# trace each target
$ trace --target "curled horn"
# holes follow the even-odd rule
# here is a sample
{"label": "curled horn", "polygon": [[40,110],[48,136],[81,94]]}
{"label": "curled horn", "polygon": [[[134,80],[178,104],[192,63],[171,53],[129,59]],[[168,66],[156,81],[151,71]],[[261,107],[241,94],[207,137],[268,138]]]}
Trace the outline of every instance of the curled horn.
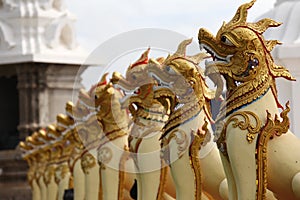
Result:
{"label": "curled horn", "polygon": [[137,61],[130,66],[130,68],[134,68],[136,66],[143,64],[147,64],[148,62],[148,57],[150,50],[150,46],[141,56]]}
{"label": "curled horn", "polygon": [[264,18],[266,19],[263,19],[255,23],[249,23],[248,26],[253,29],[260,34],[264,33],[269,27],[277,27],[281,25],[282,23],[274,21],[274,20],[268,18]]}
{"label": "curled horn", "polygon": [[185,56],[186,50],[187,45],[188,45],[192,42],[192,38],[185,40],[181,42],[178,46],[177,51],[176,50],[175,55],[181,56]]}
{"label": "curled horn", "polygon": [[109,73],[108,72],[106,73],[102,76],[100,82],[96,85],[98,86],[107,85],[107,80],[106,79]]}
{"label": "curled horn", "polygon": [[237,24],[246,23],[247,17],[247,10],[251,8],[254,4],[257,1],[255,0],[250,1],[252,2],[246,3],[240,6],[236,12],[235,16],[232,19],[228,24],[233,25],[239,23]]}
{"label": "curled horn", "polygon": [[192,61],[197,64],[199,64],[203,59],[211,57],[209,54],[205,53],[200,53],[198,54],[197,54],[193,56],[191,56],[189,57],[191,61]]}
{"label": "curled horn", "polygon": [[205,75],[209,77],[215,85],[217,87],[216,91],[215,96],[216,99],[220,97],[222,95],[224,84],[223,80],[221,76],[221,75],[218,70],[215,66],[210,66],[212,67],[206,67],[205,71]]}
{"label": "curled horn", "polygon": [[[102,74],[104,75],[102,76],[100,81],[94,85],[91,85],[93,86],[89,89],[88,94],[89,96],[93,96],[97,87],[102,86],[104,86],[105,84],[106,88],[108,84],[107,83],[106,77],[107,77],[109,73],[104,73],[106,74]],[[83,95],[87,96],[84,94],[86,93],[83,89],[80,94]]]}

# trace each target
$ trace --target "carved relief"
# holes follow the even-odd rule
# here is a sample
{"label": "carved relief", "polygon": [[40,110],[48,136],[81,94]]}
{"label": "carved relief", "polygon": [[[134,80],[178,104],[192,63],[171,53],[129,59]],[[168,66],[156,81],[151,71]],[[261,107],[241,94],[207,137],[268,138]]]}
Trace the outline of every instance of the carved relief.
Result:
{"label": "carved relief", "polygon": [[113,152],[112,151],[109,147],[106,146],[101,148],[98,151],[98,161],[100,164],[104,164],[104,165],[109,163],[111,160],[113,156]]}
{"label": "carved relief", "polygon": [[89,174],[89,169],[90,169],[96,166],[97,162],[96,164],[96,160],[93,155],[92,155],[88,152],[84,153],[84,154],[81,159],[81,166],[83,170],[83,171],[85,174]]}
{"label": "carved relief", "polygon": [[56,168],[55,175],[55,181],[58,185],[60,182],[60,181],[64,179],[69,172],[70,174],[70,172],[69,168],[67,164],[61,164]]}

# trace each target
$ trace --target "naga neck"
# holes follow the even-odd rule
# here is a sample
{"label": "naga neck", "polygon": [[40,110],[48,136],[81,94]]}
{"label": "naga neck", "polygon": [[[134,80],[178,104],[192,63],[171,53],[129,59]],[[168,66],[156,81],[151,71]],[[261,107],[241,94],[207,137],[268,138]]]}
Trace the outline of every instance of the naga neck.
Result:
{"label": "naga neck", "polygon": [[[164,123],[167,121],[168,117],[167,108],[164,107],[158,100],[154,98],[153,84],[148,84],[140,87],[139,92],[140,92],[137,96],[133,96],[129,99],[131,104],[130,109],[133,119],[133,121],[137,122],[140,118],[147,120],[153,121],[154,123],[157,122]],[[133,103],[137,107],[135,108],[133,107]]]}
{"label": "naga neck", "polygon": [[[169,132],[177,127],[182,125],[199,115],[202,110],[206,110],[207,105],[206,104],[205,100],[201,99],[197,99],[194,94],[190,94],[180,101],[180,99],[177,100],[177,103],[175,107],[171,112],[169,119],[166,124],[164,128],[164,133],[162,137],[166,136]],[[182,104],[181,102],[186,102]]]}
{"label": "naga neck", "polygon": [[257,77],[251,81],[250,81],[243,83],[235,88],[229,90],[231,91],[226,98],[226,100],[222,103],[219,114],[216,120],[217,121],[218,121],[222,120],[228,116],[232,113],[238,110],[255,102],[260,99],[261,99],[270,89],[272,93],[277,106],[277,107],[282,108],[282,107],[279,102],[277,96],[277,92],[276,88],[275,81],[268,73],[260,73],[263,75]]}
{"label": "naga neck", "polygon": [[103,112],[100,116],[100,121],[103,127],[103,130],[104,134],[110,133],[110,132],[123,129],[127,130],[128,126],[128,123],[129,119],[126,110],[121,108],[121,106],[119,102],[119,98],[118,98],[114,96],[110,102],[110,104],[107,104],[104,109],[104,106],[101,107],[102,112]]}

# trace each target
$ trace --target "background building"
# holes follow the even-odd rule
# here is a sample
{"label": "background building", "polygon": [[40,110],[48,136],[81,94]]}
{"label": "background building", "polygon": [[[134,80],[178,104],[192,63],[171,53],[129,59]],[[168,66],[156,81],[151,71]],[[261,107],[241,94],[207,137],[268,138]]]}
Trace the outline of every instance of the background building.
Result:
{"label": "background building", "polygon": [[66,8],[63,0],[47,0],[43,1],[37,0],[28,1],[26,0],[12,1],[0,0],[0,92],[1,90],[0,110],[0,199],[29,199],[30,195],[26,181],[26,175],[27,165],[20,157],[17,147],[18,142],[34,131],[54,121],[57,114],[63,112],[65,104],[82,85],[80,85],[80,74],[84,66],[81,66],[87,54],[81,49],[77,43],[74,27],[75,18]]}

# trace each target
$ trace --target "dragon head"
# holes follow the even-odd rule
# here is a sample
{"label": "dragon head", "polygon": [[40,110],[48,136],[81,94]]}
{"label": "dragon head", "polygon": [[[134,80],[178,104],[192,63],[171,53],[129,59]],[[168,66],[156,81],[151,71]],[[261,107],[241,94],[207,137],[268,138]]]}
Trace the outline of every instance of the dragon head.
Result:
{"label": "dragon head", "polygon": [[121,98],[121,93],[116,91],[113,86],[112,83],[107,81],[107,79],[108,73],[105,73],[102,77],[100,81],[94,86],[92,88],[89,93],[90,98],[92,98],[94,102],[95,105],[94,105],[97,110],[97,115],[99,119],[100,120],[104,118],[109,111],[115,98],[113,97],[118,96],[117,100]]}
{"label": "dragon head", "polygon": [[150,51],[149,47],[140,57],[139,59],[128,67],[126,72],[126,76],[124,77],[118,72],[114,72],[112,76],[111,81],[114,85],[114,87],[122,90],[126,95],[121,100],[122,106],[127,108],[132,103],[134,103],[134,101],[139,101],[139,99],[146,99],[150,92],[151,93],[153,83],[154,85],[154,80],[147,75],[148,67],[147,69],[148,63],[148,56]]}
{"label": "dragon head", "polygon": [[167,89],[168,90],[172,91],[176,96],[180,103],[185,103],[196,100],[197,101],[201,100],[210,99],[214,97],[214,93],[208,89],[205,83],[204,76],[202,70],[198,66],[200,61],[208,55],[206,53],[202,53],[192,56],[186,56],[186,47],[192,42],[192,38],[181,42],[178,47],[177,51],[173,54],[168,56],[162,63],[157,62],[156,60],[150,59],[149,66],[149,76],[152,76],[158,82],[159,86],[154,90],[164,90],[163,95],[167,93]]}
{"label": "dragon head", "polygon": [[263,33],[270,27],[277,27],[282,24],[270,19],[266,18],[254,23],[247,22],[248,9],[252,7],[256,0],[252,0],[250,3],[246,3],[240,6],[231,21],[223,24],[215,37],[209,32],[203,28],[200,29],[198,37],[200,46],[200,48],[204,48],[211,55],[214,61],[206,62],[206,74],[216,83],[217,87],[223,87],[223,82],[220,75],[223,75],[226,81],[228,94],[230,96],[235,93],[236,98],[243,96],[248,92],[256,88],[260,88],[264,87],[266,91],[270,86],[274,94],[277,95],[274,78],[283,77],[289,80],[293,80],[292,76],[285,67],[276,65],[274,62],[270,52],[280,42],[276,40],[264,40]]}
{"label": "dragon head", "polygon": [[111,79],[112,83],[117,87],[125,91],[132,92],[137,88],[145,84],[148,84],[150,80],[145,73],[147,64],[148,64],[148,56],[150,51],[149,47],[140,57],[136,62],[132,64],[128,67],[126,72],[126,76],[124,77],[119,73],[118,72],[114,72]]}
{"label": "dragon head", "polygon": [[128,126],[128,115],[126,110],[121,107],[120,101],[124,96],[120,90],[114,88],[112,82],[106,80],[108,73],[105,73],[102,77],[99,83],[95,85],[93,90],[90,93],[91,98],[94,98],[96,111],[96,115],[98,119],[98,121],[102,124],[104,133],[108,132],[117,128],[122,128]]}
{"label": "dragon head", "polygon": [[[141,118],[145,119],[149,119],[157,121],[165,121],[167,118],[165,114],[169,111],[168,100],[161,102],[154,98],[153,86],[157,84],[154,79],[148,76],[148,56],[150,51],[149,47],[140,57],[136,62],[130,65],[127,69],[126,75],[125,79],[119,72],[114,72],[111,80],[114,84],[114,87],[122,90],[126,95],[121,99],[121,103],[123,108],[128,108],[131,114],[133,121],[139,120]],[[165,58],[159,58],[155,60],[158,62],[162,62]]]}

